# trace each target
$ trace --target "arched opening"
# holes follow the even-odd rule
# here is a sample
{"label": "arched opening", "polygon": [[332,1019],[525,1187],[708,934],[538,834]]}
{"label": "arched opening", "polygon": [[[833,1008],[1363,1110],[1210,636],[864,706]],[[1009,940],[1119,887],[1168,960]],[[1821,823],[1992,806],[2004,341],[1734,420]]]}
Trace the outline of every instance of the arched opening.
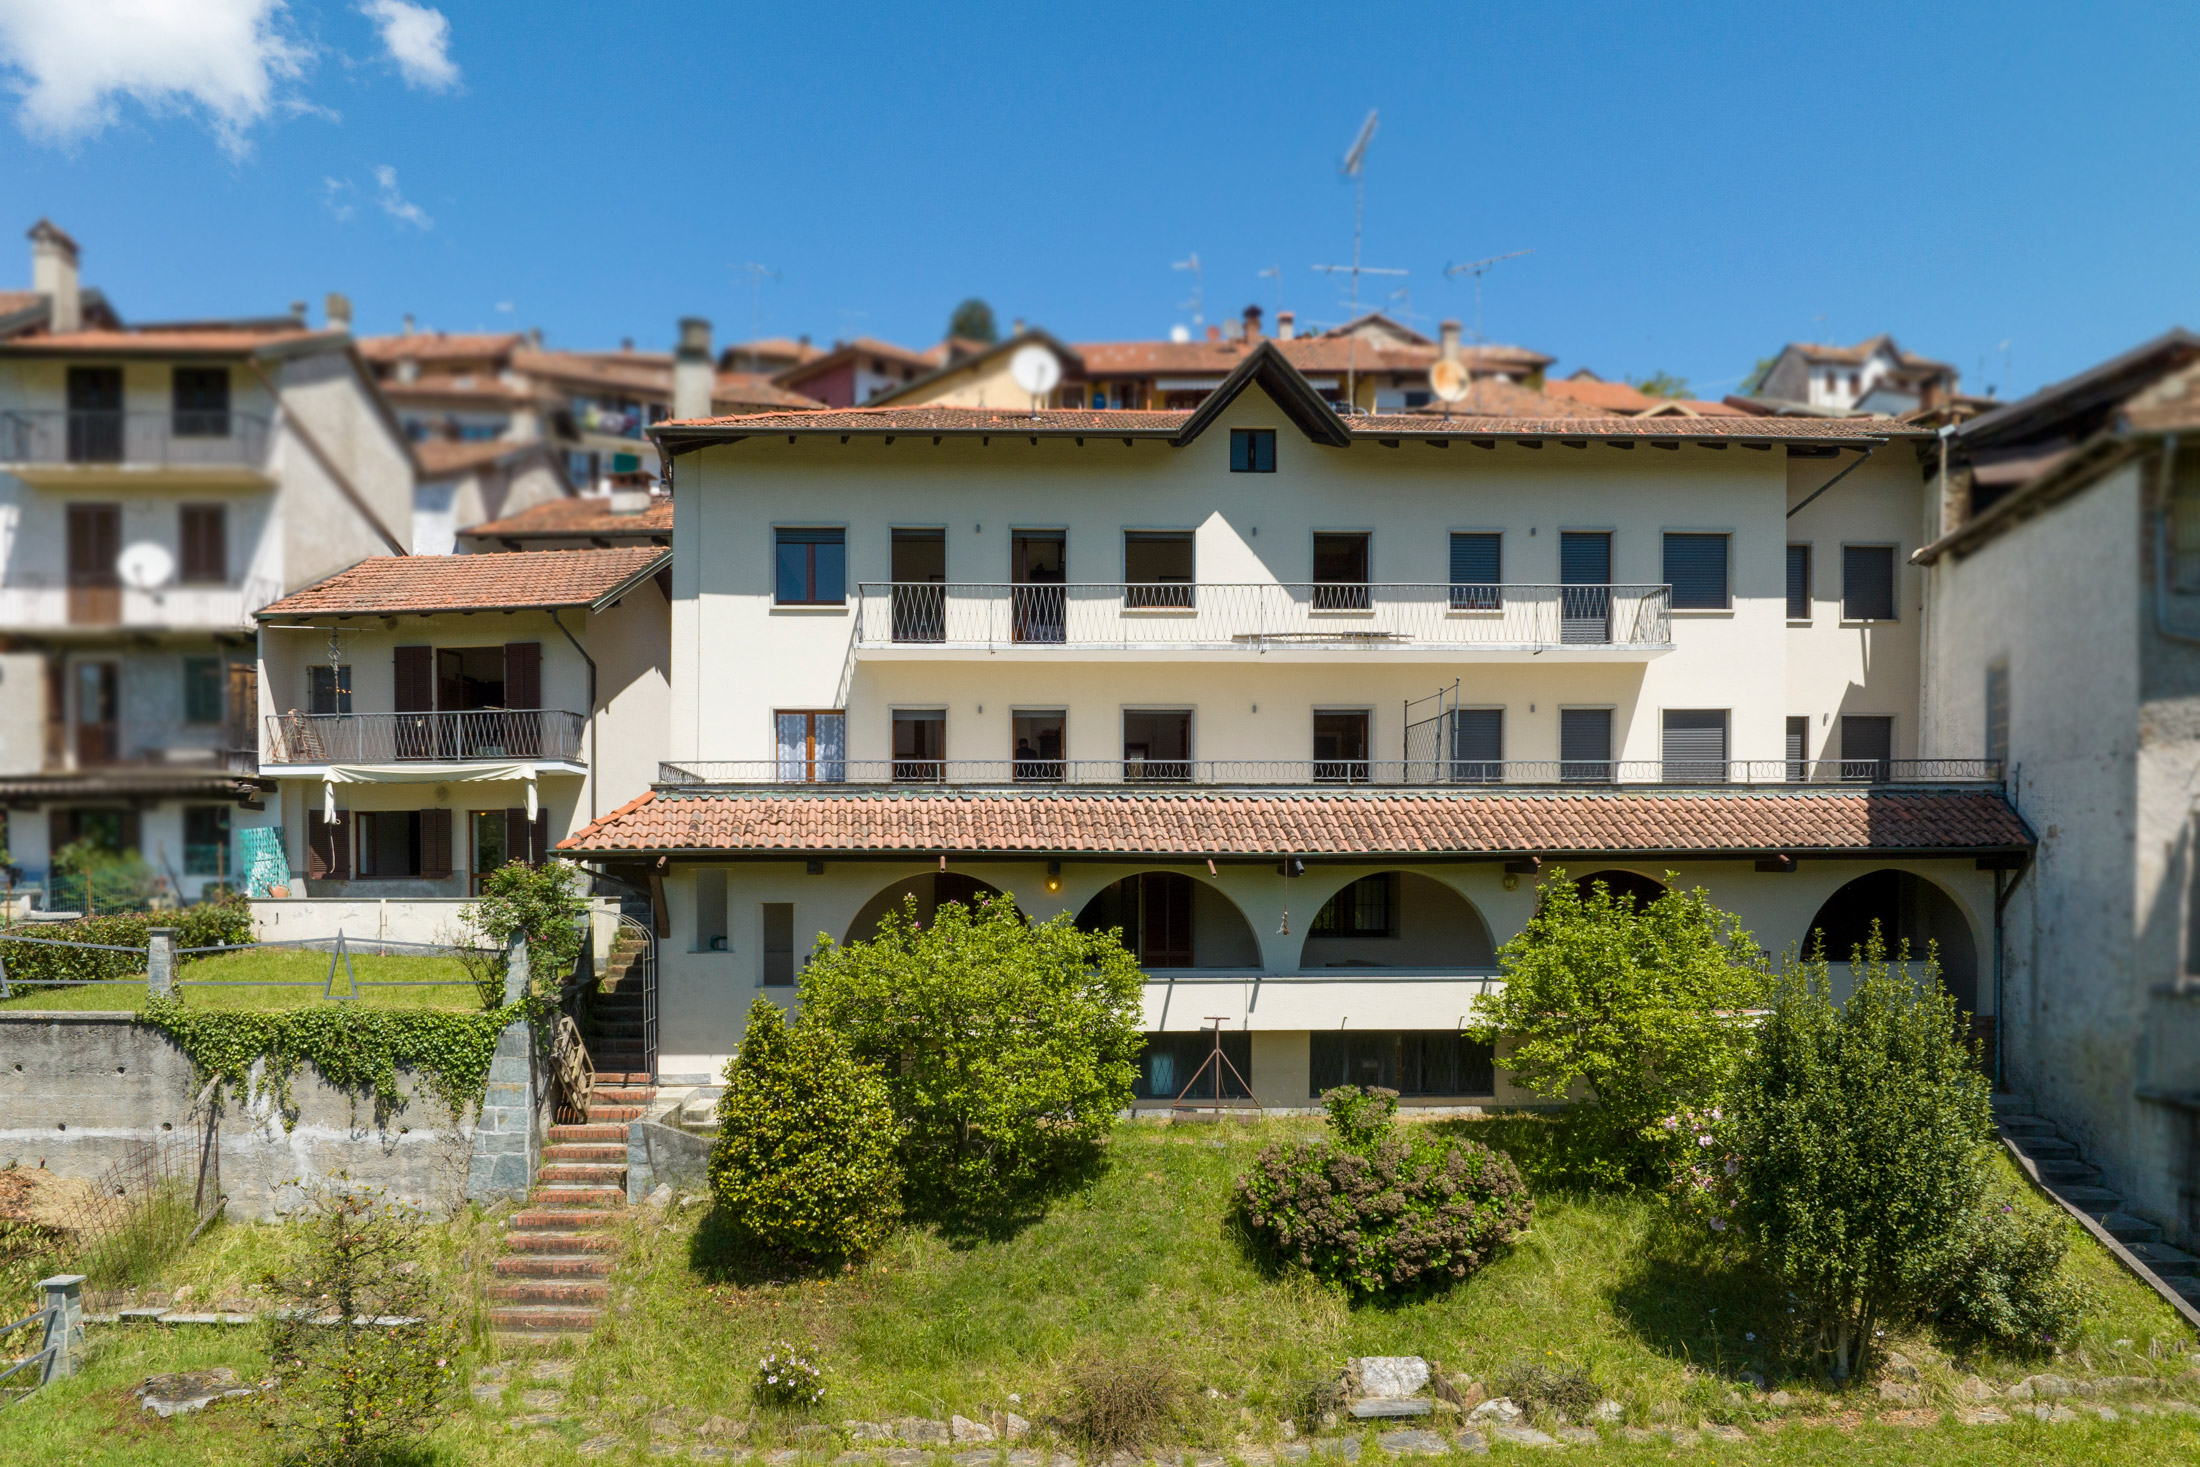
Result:
{"label": "arched opening", "polygon": [[1075,922],[1080,930],[1097,933],[1120,928],[1124,943],[1145,969],[1206,967],[1257,968],[1261,962],[1259,946],[1248,922],[1231,899],[1216,888],[1179,872],[1151,871],[1125,877],[1100,890],[1080,911]]}
{"label": "arched opening", "polygon": [[1640,909],[1668,893],[1663,883],[1642,874],[1622,869],[1612,868],[1591,873],[1578,879],[1574,884],[1584,899],[1588,899],[1598,883],[1604,884],[1615,900],[1623,899],[1631,902]]}
{"label": "arched opening", "polygon": [[899,911],[908,898],[915,897],[918,925],[923,928],[930,925],[939,906],[950,901],[973,905],[980,896],[1003,896],[999,889],[967,875],[951,871],[925,873],[890,885],[868,901],[849,925],[845,942],[867,941],[877,935],[880,922],[889,911]]}
{"label": "arched opening", "polygon": [[1804,951],[1810,953],[1822,938],[1827,959],[1844,965],[1867,940],[1873,921],[1877,921],[1891,961],[1906,941],[1912,961],[1922,961],[1930,946],[1937,945],[1941,980],[1964,1012],[1977,1012],[1977,949],[1968,920],[1952,898],[1930,880],[1905,871],[1886,869],[1855,878],[1838,889],[1819,909],[1804,937]]}
{"label": "arched opening", "polygon": [[1496,966],[1495,946],[1486,923],[1470,901],[1445,884],[1414,872],[1386,871],[1357,879],[1338,891],[1320,908],[1306,930],[1300,960],[1300,968],[1484,968]]}

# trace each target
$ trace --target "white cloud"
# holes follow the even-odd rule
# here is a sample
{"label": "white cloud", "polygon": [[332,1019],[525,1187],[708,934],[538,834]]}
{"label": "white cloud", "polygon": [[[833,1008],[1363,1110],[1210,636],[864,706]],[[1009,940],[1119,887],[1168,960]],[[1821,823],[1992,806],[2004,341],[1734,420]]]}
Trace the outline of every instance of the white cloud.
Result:
{"label": "white cloud", "polygon": [[450,25],[447,17],[435,8],[410,3],[406,0],[364,0],[358,10],[377,24],[388,53],[409,85],[432,90],[447,90],[458,85],[460,69],[449,57]]}
{"label": "white cloud", "polygon": [[22,100],[19,119],[26,132],[66,143],[95,134],[115,119],[119,100],[130,98],[151,109],[203,112],[225,148],[241,154],[247,131],[280,105],[279,84],[300,75],[312,52],[282,30],[282,0],[0,0],[0,55]]}
{"label": "white cloud", "polygon": [[323,177],[321,193],[321,203],[339,222],[347,222],[356,215],[356,189],[349,180],[332,177]]}
{"label": "white cloud", "polygon": [[396,171],[393,166],[384,164],[374,166],[373,172],[378,188],[376,203],[384,212],[402,223],[410,224],[424,231],[433,229],[433,221],[421,208],[403,197],[398,188]]}

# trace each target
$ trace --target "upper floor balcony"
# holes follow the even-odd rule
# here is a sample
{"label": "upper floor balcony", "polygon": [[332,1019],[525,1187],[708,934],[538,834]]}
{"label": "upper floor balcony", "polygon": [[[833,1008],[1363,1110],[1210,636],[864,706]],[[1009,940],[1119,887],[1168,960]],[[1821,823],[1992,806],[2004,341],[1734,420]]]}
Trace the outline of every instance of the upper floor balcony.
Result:
{"label": "upper floor balcony", "polygon": [[264,469],[271,430],[267,416],[230,410],[14,409],[0,410],[0,462],[13,471],[43,471],[68,480],[98,479],[110,473],[174,470],[200,478]]}
{"label": "upper floor balcony", "polygon": [[457,763],[560,763],[582,767],[586,716],[574,711],[538,709],[476,709],[440,712],[306,714],[297,712],[269,715],[263,766],[389,765]]}
{"label": "upper floor balcony", "polygon": [[857,600],[856,648],[864,656],[925,658],[1009,653],[1044,658],[1068,653],[1146,659],[1238,653],[1320,660],[1377,655],[1406,658],[1503,660],[1559,653],[1583,660],[1643,660],[1672,649],[1669,586],[1661,584],[1503,584],[1327,582],[1185,583],[861,583]]}
{"label": "upper floor balcony", "polygon": [[254,577],[237,584],[171,584],[149,590],[123,585],[115,572],[73,576],[24,571],[11,575],[9,584],[0,587],[0,630],[15,633],[67,630],[184,631],[237,631],[252,628],[254,613],[279,597],[280,587],[269,579]]}

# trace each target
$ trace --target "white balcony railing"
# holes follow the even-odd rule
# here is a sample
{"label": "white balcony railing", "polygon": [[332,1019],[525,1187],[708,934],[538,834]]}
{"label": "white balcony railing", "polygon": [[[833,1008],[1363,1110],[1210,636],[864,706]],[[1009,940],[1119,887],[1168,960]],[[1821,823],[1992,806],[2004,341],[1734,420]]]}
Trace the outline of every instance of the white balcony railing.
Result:
{"label": "white balcony railing", "polygon": [[794,759],[750,761],[689,760],[660,763],[658,783],[671,786],[786,785],[1029,787],[1036,786],[1354,787],[1631,786],[1779,788],[1836,785],[2000,785],[2001,762],[1987,759],[1746,761],[1666,760],[1284,760],[1044,760]]}
{"label": "white balcony railing", "polygon": [[16,584],[0,587],[0,628],[12,631],[72,627],[239,630],[253,626],[253,614],[280,596],[280,585],[257,576],[240,585],[176,585],[150,591],[116,585],[58,585]]}
{"label": "white balcony railing", "polygon": [[367,714],[305,714],[293,712],[266,716],[266,765],[381,764],[458,761],[548,761],[581,762],[586,716],[570,710],[485,709],[464,711]]}
{"label": "white balcony railing", "polygon": [[259,467],[265,462],[270,426],[266,416],[230,411],[157,411],[0,409],[0,463],[27,465],[118,465],[134,467]]}
{"label": "white balcony railing", "polygon": [[859,585],[856,637],[859,650],[1261,650],[1291,648],[1550,650],[1559,649],[1656,651],[1671,648],[1669,586],[1407,583],[866,583]]}

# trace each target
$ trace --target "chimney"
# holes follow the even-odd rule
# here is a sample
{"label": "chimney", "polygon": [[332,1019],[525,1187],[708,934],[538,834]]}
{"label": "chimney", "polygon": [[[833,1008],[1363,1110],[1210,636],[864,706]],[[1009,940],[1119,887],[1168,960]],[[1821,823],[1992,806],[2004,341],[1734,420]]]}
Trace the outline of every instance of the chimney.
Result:
{"label": "chimney", "polygon": [[1277,336],[1279,340],[1288,341],[1295,339],[1295,313],[1287,310],[1279,310],[1277,321]]}
{"label": "chimney", "polygon": [[685,317],[678,322],[678,344],[674,355],[672,414],[677,419],[704,418],[711,415],[714,372],[711,348],[711,323],[702,317]]}
{"label": "chimney", "polygon": [[352,305],[347,295],[331,291],[325,296],[325,313],[327,327],[349,331],[352,323]]}
{"label": "chimney", "polygon": [[402,335],[409,336],[415,334],[415,318],[413,314],[407,312],[402,319]]}
{"label": "chimney", "polygon": [[1442,320],[1440,324],[1440,354],[1443,358],[1456,360],[1459,356],[1461,324],[1458,320]]}
{"label": "chimney", "polygon": [[634,347],[633,338],[629,337],[621,338],[621,343],[620,348],[621,352],[629,353],[633,351]]}
{"label": "chimney", "polygon": [[32,290],[47,298],[49,303],[48,329],[55,333],[74,333],[82,328],[79,276],[79,249],[73,238],[46,219],[42,219],[27,233],[32,245]]}
{"label": "chimney", "polygon": [[294,322],[300,325],[306,324],[308,305],[304,300],[294,300],[289,307],[289,313]]}
{"label": "chimney", "polygon": [[1021,318],[1014,318],[1011,325],[1011,339],[1022,336],[1026,328],[1026,322]]}
{"label": "chimney", "polygon": [[543,335],[541,327],[529,327],[526,337],[530,349],[537,351],[543,350]]}
{"label": "chimney", "polygon": [[1223,339],[1220,324],[1211,324],[1206,327],[1205,334],[1207,342],[1211,344],[1218,344]]}
{"label": "chimney", "polygon": [[1262,338],[1262,310],[1258,304],[1247,305],[1243,313],[1243,330],[1244,340],[1248,347],[1258,343]]}

